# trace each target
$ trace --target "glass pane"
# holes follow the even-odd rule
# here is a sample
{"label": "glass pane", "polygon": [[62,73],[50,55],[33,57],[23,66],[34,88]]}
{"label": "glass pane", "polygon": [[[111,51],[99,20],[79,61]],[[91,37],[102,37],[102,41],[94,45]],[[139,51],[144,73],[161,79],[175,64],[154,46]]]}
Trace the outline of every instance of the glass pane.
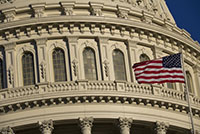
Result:
{"label": "glass pane", "polygon": [[62,49],[56,48],[53,52],[53,60],[54,76],[55,82],[61,81],[65,81],[67,80],[66,73],[65,57],[64,52]]}
{"label": "glass pane", "polygon": [[34,68],[33,55],[33,54],[29,52],[25,52],[23,56],[22,57],[22,62],[23,74],[23,78],[24,86],[29,85],[35,84]]}
{"label": "glass pane", "polygon": [[85,48],[85,50],[83,52],[84,68],[85,74],[85,78],[91,80],[97,80],[97,74],[96,67],[95,52],[90,48]]}
{"label": "glass pane", "polygon": [[119,50],[117,49],[113,51],[113,62],[114,66],[115,80],[126,80],[126,76],[125,65],[124,56],[122,52]]}
{"label": "glass pane", "polygon": [[2,89],[4,87],[3,82],[3,62],[0,58],[0,89]]}

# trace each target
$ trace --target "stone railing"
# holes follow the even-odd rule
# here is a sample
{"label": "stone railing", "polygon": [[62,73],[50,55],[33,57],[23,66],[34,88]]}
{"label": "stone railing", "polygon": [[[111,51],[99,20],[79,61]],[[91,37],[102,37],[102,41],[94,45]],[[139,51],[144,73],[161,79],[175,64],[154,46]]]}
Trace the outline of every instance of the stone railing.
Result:
{"label": "stone railing", "polygon": [[[30,86],[21,87],[9,89],[4,89],[0,91],[0,101],[3,101],[8,99],[25,97],[28,96],[43,94],[64,92],[73,91],[84,91],[82,90],[90,91],[107,92],[105,91],[116,92],[120,92],[134,94],[140,94],[147,95],[160,96],[166,98],[178,100],[185,101],[185,97],[184,93],[179,91],[175,90],[168,89],[161,86],[155,85],[145,85],[133,83],[131,83],[123,81],[113,81],[115,82],[107,81],[91,81],[81,80],[83,81],[68,82],[48,83],[41,84]],[[200,100],[198,97],[194,97],[190,96],[192,97],[192,102],[195,104],[200,104]]]}
{"label": "stone railing", "polygon": [[[184,93],[176,90],[171,90],[161,86],[157,85],[145,85],[134,83],[127,82],[123,81],[94,81],[81,80],[77,81],[66,82],[48,83],[42,83],[35,85],[16,88],[10,89],[4,89],[0,91],[0,112],[6,113],[11,110],[15,109],[15,110],[28,107],[39,107],[47,105],[65,103],[78,103],[89,102],[91,103],[96,102],[101,103],[101,102],[105,103],[109,102],[116,103],[122,103],[142,105],[147,105],[155,107],[170,109],[186,113],[188,112],[188,107],[185,95]],[[200,98],[191,95],[190,98],[193,109],[193,115],[200,116],[200,109],[198,108],[200,104]]]}

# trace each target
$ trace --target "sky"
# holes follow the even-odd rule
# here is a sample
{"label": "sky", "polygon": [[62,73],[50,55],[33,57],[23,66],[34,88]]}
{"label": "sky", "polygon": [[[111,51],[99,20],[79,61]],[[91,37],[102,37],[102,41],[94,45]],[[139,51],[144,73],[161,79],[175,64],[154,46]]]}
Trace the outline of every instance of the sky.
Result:
{"label": "sky", "polygon": [[200,43],[200,0],[165,0],[168,6],[168,7],[174,18],[178,27],[185,30],[190,33],[192,38]]}

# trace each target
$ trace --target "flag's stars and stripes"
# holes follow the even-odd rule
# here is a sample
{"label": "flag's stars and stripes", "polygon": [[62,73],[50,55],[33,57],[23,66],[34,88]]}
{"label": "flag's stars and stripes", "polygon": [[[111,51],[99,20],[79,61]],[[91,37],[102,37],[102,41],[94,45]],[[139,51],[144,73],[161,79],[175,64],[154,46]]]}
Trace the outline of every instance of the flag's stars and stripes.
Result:
{"label": "flag's stars and stripes", "polygon": [[181,64],[181,54],[179,53],[180,54],[176,54],[168,56],[158,59],[147,61],[142,62],[134,64],[133,67],[137,81],[140,83],[159,83],[172,82],[170,83],[178,82],[183,83],[185,82],[184,75]]}

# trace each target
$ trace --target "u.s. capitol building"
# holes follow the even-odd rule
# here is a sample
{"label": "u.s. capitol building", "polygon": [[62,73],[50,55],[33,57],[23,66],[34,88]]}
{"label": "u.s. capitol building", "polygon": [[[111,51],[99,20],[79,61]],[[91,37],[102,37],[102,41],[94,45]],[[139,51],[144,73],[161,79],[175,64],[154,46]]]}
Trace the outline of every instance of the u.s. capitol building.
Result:
{"label": "u.s. capitol building", "polygon": [[[61,134],[59,133],[82,134],[189,134],[193,123],[196,134],[200,132],[200,48],[199,43],[193,40],[188,32],[182,29],[178,28],[164,0],[0,0],[0,117],[0,130],[2,134]],[[184,84],[176,83],[152,84],[138,84],[136,80],[132,67],[133,63],[149,60],[181,52],[184,54],[184,66],[188,85],[190,105],[191,105],[193,122],[191,122],[186,94],[184,92]]]}

